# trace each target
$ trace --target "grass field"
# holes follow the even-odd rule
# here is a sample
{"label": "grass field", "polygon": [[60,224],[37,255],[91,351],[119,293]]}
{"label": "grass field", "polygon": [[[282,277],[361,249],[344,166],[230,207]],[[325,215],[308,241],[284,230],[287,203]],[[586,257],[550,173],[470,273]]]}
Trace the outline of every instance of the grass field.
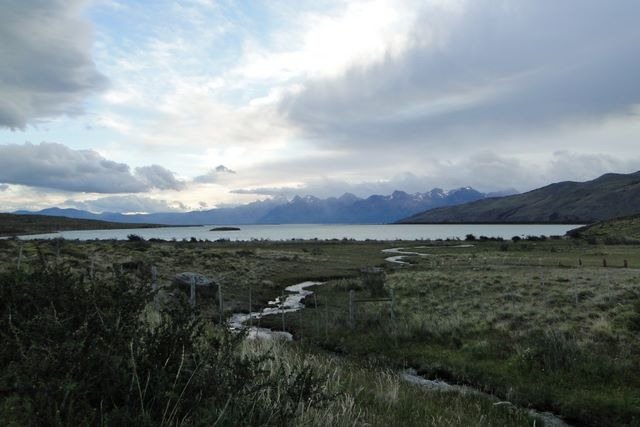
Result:
{"label": "grass field", "polygon": [[[145,242],[0,241],[0,266],[14,268],[22,250],[21,268],[28,269],[44,261],[67,265],[80,274],[112,277],[124,262],[143,266],[130,273],[148,281],[150,265],[158,267],[158,283],[168,283],[177,272],[194,271],[215,279],[222,285],[225,317],[233,312],[259,309],[293,283],[310,279],[327,281],[304,311],[285,315],[286,326],[302,343],[271,351],[291,353],[292,360],[314,359],[315,372],[336,377],[331,389],[345,412],[344,420],[385,426],[401,419],[403,425],[533,425],[531,416],[481,397],[428,392],[398,380],[396,370],[411,367],[426,377],[470,385],[525,408],[548,409],[579,425],[637,425],[640,419],[640,246],[589,244],[582,240],[549,239],[513,242],[477,241],[470,247],[455,247],[461,242],[249,242],[243,243]],[[386,268],[385,290],[394,290],[393,310],[388,301],[356,303],[349,319],[349,290],[357,301],[370,298],[369,291],[359,272],[362,267],[379,266]],[[410,265],[396,265],[386,262],[382,249],[401,246],[426,255],[406,258]],[[205,315],[216,320],[219,314],[217,300],[202,298],[197,302]],[[281,316],[261,319],[262,326],[281,327]]]}

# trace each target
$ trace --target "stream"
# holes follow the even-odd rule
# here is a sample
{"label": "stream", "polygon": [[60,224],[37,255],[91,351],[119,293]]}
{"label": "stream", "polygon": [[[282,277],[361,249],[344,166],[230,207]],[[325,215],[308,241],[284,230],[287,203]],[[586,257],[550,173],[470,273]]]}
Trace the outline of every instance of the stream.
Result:
{"label": "stream", "polygon": [[265,339],[284,339],[288,341],[292,341],[293,337],[291,333],[284,331],[276,331],[266,328],[251,326],[247,327],[245,323],[250,321],[257,320],[265,316],[286,313],[295,312],[304,308],[303,300],[308,296],[314,293],[306,288],[323,284],[323,282],[306,281],[284,288],[287,293],[284,299],[278,296],[274,301],[269,301],[268,306],[259,312],[241,313],[234,313],[229,320],[230,330],[240,330],[244,328],[248,330],[248,339],[254,339],[258,338]]}
{"label": "stream", "polygon": [[[410,256],[429,257],[433,255],[430,254],[412,251],[408,251],[404,248],[399,247],[395,248],[383,249],[382,252],[386,254],[393,254],[395,255],[385,258],[385,261],[392,263],[403,265],[410,265],[410,263],[403,260]],[[452,248],[469,248],[475,246],[468,244],[459,244],[461,245],[433,246],[417,246],[411,249],[429,249]]]}
{"label": "stream", "polygon": [[[280,315],[301,310],[305,307],[302,301],[314,293],[306,288],[324,284],[324,282],[306,281],[284,288],[288,294],[269,302],[267,307],[258,312],[242,313],[234,313],[229,320],[231,330],[239,331],[246,328],[248,332],[247,339],[281,339],[289,341],[293,341],[293,335],[285,331],[278,331],[250,325],[248,328],[244,323],[256,320],[269,315]],[[399,374],[402,380],[430,391],[441,392],[454,392],[464,394],[472,394],[482,396],[493,401],[496,406],[508,406],[517,408],[519,407],[507,401],[501,401],[495,396],[468,386],[451,384],[440,380],[430,380],[418,375],[414,369],[408,369]],[[381,250],[386,254],[394,254],[384,259],[388,262],[403,265],[411,264],[403,260],[407,257],[412,256],[428,257],[433,255],[409,251],[404,248],[392,248]],[[532,409],[524,408],[530,415],[542,420],[547,427],[572,427],[555,414],[548,412],[539,412]],[[413,249],[440,248],[435,246],[420,246]],[[474,245],[447,246],[450,247],[468,248]]]}

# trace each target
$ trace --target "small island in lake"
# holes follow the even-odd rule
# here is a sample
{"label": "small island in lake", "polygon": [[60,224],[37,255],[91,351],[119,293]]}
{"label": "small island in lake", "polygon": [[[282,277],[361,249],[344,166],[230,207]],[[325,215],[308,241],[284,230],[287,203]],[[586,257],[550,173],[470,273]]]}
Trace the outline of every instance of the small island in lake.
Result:
{"label": "small island in lake", "polygon": [[215,227],[210,230],[211,231],[238,231],[242,230],[238,227],[224,226],[220,226],[222,227]]}

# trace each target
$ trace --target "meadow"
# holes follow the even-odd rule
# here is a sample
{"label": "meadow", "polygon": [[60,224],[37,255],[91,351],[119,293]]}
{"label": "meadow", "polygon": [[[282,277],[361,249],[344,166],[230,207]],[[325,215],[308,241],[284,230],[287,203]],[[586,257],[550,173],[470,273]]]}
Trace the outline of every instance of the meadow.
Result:
{"label": "meadow", "polygon": [[[333,419],[337,425],[524,425],[543,424],[525,409],[552,411],[575,425],[634,425],[640,423],[640,247],[636,245],[610,245],[578,239],[534,239],[515,241],[500,241],[364,242],[344,241],[244,242],[87,241],[0,241],[0,264],[5,275],[5,292],[16,286],[15,275],[26,278],[22,288],[26,293],[40,265],[48,265],[48,271],[63,269],[78,282],[107,284],[124,280],[131,286],[149,287],[151,266],[156,266],[161,292],[177,272],[194,271],[214,279],[221,285],[223,318],[240,311],[256,311],[280,294],[285,286],[305,280],[324,281],[302,311],[284,315],[285,328],[297,337],[294,343],[239,342],[228,347],[228,354],[254,361],[248,382],[259,384],[261,400],[239,398],[225,406],[225,397],[211,396],[210,413],[204,419],[226,425],[320,425],[322,420]],[[213,340],[220,350],[224,328],[219,324],[220,304],[215,295],[199,297],[195,314],[205,326],[196,336]],[[469,385],[496,397],[429,390],[401,381],[399,372],[411,367],[424,377]],[[349,315],[349,293],[357,301],[371,299],[369,284],[359,271],[367,266],[385,268],[385,296],[393,289],[393,306],[388,300],[353,303]],[[3,372],[2,420],[18,420],[8,374]],[[401,246],[425,255],[406,257],[407,265],[387,263],[383,249]],[[194,407],[180,418],[172,417],[171,424],[194,424]],[[260,319],[261,326],[282,328],[282,316]],[[124,357],[123,378],[132,378],[132,363]],[[101,311],[114,310],[123,300],[115,299]],[[3,341],[16,344],[14,335],[3,333]],[[294,390],[297,396],[284,401],[287,390]],[[74,340],[58,329],[60,340]],[[159,316],[140,330],[152,329]],[[46,279],[37,290],[47,293]],[[134,419],[141,409],[129,408]],[[5,307],[3,322],[8,322],[9,313]],[[18,355],[7,356],[19,364]],[[150,309],[141,303],[140,312]],[[62,416],[58,425],[67,425]]]}

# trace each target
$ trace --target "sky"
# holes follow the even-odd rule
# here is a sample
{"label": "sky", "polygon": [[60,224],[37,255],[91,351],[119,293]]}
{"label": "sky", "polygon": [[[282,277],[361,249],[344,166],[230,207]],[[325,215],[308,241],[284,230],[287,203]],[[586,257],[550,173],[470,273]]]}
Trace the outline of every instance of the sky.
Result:
{"label": "sky", "polygon": [[1,0],[0,13],[0,211],[35,210],[53,206],[79,208],[93,211],[144,212],[199,210],[244,203],[279,196],[309,195],[328,197],[350,192],[362,197],[402,190],[410,193],[470,186],[485,192],[512,189],[525,191],[562,180],[585,181],[608,172],[628,173],[640,170],[640,5],[637,0],[352,0],[277,1],[185,0]]}

